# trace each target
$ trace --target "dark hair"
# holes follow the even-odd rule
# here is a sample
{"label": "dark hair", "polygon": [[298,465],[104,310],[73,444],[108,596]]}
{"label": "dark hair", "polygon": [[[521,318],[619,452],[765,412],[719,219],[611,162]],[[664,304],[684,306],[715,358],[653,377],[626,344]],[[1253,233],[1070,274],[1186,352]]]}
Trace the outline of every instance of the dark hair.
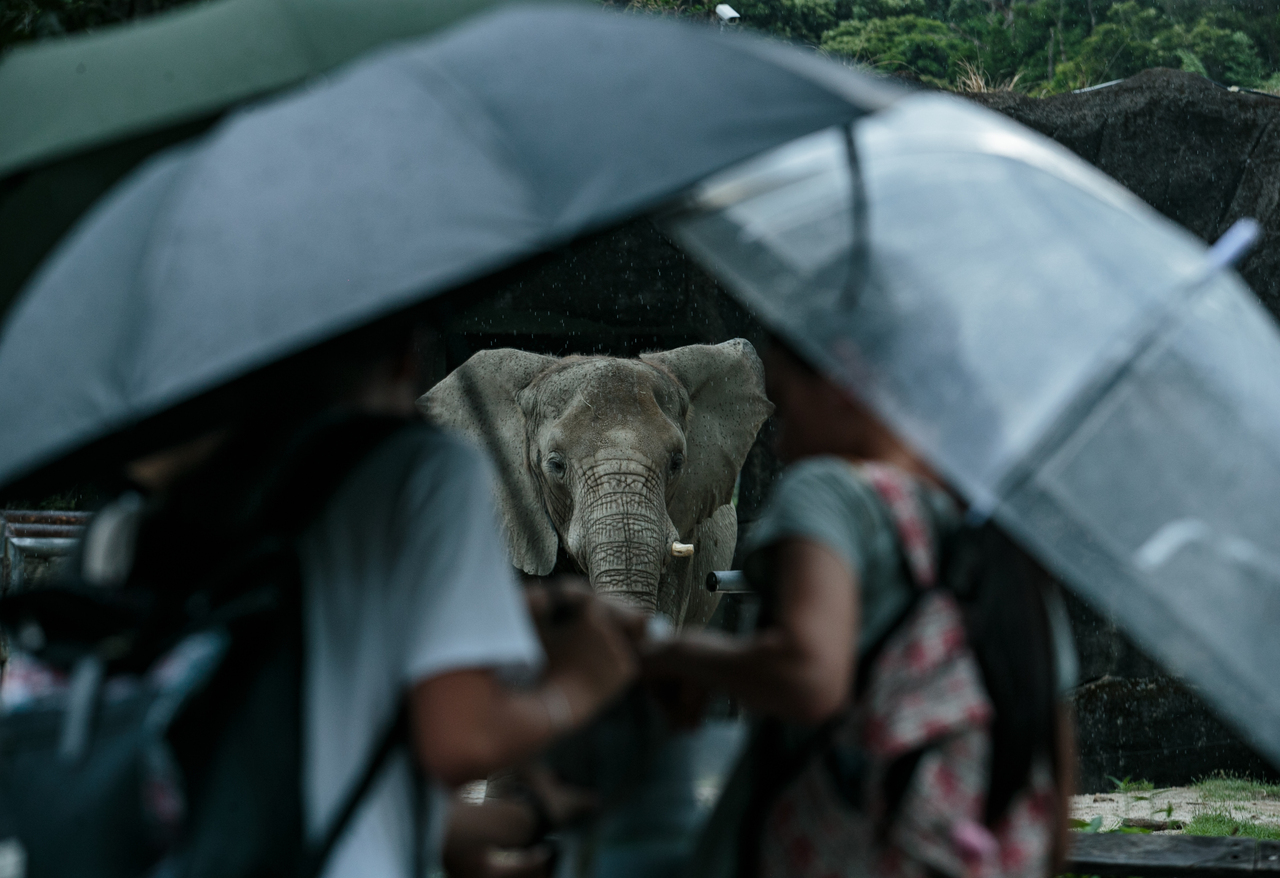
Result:
{"label": "dark hair", "polygon": [[769,351],[780,355],[799,370],[813,377],[818,378],[822,376],[818,369],[794,349],[792,345],[776,334],[770,333],[768,337]]}
{"label": "dark hair", "polygon": [[978,527],[964,526],[944,548],[943,563],[949,585],[960,601],[970,645],[982,671],[985,687],[994,708],[991,741],[990,783],[985,810],[985,822],[992,826],[1006,814],[1014,796],[1028,784],[1032,767],[1038,758],[1047,760],[1060,787],[1066,785],[1070,766],[1060,764],[1056,662],[1046,604],[1046,593],[1058,586],[1048,572],[1028,553],[991,522]]}
{"label": "dark hair", "polygon": [[[163,583],[180,579],[172,571],[188,571],[190,558],[218,559],[232,556],[262,531],[272,486],[278,480],[283,463],[294,458],[317,437],[327,436],[336,425],[354,419],[354,414],[339,404],[388,357],[408,354],[416,331],[412,323],[385,321],[328,343],[289,362],[272,374],[272,380],[247,395],[234,418],[225,425],[225,438],[207,461],[185,474],[150,504],[150,510],[138,535],[135,572],[140,579]],[[176,592],[182,588],[176,583],[170,587]],[[325,466],[321,455],[316,466]]]}

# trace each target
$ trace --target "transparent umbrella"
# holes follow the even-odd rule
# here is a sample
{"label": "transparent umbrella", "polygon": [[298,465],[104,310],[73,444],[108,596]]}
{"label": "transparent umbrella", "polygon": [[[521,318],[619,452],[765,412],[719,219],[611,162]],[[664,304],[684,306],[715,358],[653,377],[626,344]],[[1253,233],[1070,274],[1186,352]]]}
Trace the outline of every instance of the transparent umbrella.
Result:
{"label": "transparent umbrella", "polygon": [[992,515],[1089,601],[1115,618],[1151,653],[1194,684],[1270,758],[1280,764],[1280,636],[1280,334],[1243,283],[1223,266],[1223,248],[1211,249],[1062,148],[996,115],[953,98],[917,94],[856,123],[807,136],[703,182],[666,221],[673,234],[783,337],[874,407],[963,493],[976,516]]}

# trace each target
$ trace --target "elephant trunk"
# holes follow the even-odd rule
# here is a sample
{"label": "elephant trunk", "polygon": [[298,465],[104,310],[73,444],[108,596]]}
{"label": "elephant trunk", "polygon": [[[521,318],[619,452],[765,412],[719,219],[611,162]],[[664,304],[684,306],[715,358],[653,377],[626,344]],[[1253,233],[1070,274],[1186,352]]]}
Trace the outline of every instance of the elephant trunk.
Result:
{"label": "elephant trunk", "polygon": [[644,460],[628,457],[602,461],[586,470],[568,541],[571,553],[586,571],[594,591],[616,597],[639,610],[653,613],[657,608],[659,580],[671,553],[671,542],[678,537],[667,513],[662,475]]}

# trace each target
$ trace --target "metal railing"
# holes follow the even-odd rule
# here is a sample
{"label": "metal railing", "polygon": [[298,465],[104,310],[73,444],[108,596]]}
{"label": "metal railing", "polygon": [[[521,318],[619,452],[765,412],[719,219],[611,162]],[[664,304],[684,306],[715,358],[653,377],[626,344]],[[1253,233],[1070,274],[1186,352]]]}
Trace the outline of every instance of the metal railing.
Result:
{"label": "metal railing", "polygon": [[59,566],[73,554],[90,516],[88,512],[12,510],[0,511],[0,592],[12,592],[38,586],[55,575]]}

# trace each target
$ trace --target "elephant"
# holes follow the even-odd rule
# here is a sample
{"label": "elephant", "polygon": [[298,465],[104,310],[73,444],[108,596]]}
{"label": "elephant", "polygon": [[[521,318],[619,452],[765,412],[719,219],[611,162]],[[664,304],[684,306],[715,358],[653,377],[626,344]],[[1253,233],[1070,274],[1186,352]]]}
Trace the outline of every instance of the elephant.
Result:
{"label": "elephant", "polygon": [[533,576],[568,570],[586,574],[593,589],[647,612],[661,612],[677,625],[701,625],[711,617],[719,597],[703,587],[708,572],[730,566],[737,540],[737,519],[732,497],[736,479],[759,429],[774,408],[765,395],[762,363],[748,340],[736,339],[716,345],[691,345],[629,359],[603,356],[554,357],[513,349],[486,350],[476,353],[418,400],[418,406],[432,422],[463,432],[487,448],[498,469],[498,501],[504,534],[515,567]]}

